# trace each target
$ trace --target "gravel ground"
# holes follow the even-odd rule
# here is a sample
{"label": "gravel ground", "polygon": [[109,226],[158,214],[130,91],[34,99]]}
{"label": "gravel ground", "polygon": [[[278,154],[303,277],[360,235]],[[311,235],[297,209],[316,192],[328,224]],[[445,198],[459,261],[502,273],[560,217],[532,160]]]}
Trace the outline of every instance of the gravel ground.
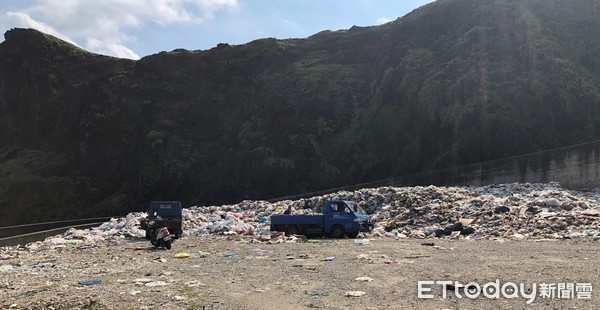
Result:
{"label": "gravel ground", "polygon": [[[512,241],[500,239],[479,241],[438,239],[417,240],[411,239],[396,240],[379,238],[330,240],[318,239],[303,243],[259,243],[251,238],[213,236],[209,237],[186,237],[176,241],[171,250],[155,249],[144,239],[127,240],[96,246],[73,244],[58,246],[46,245],[34,251],[23,250],[7,251],[0,263],[0,309],[151,309],[167,306],[171,309],[494,309],[600,309],[600,298],[595,290],[600,290],[600,248],[597,241],[551,240]],[[441,285],[431,285],[434,299],[417,299],[417,281],[431,280],[435,281],[446,280],[484,284],[498,279],[501,284],[508,282],[525,283],[530,293],[533,284],[538,284],[536,298],[530,305],[525,297],[490,299],[481,296],[475,299],[459,298],[451,291],[443,299]],[[543,283],[592,283],[591,299],[571,298],[540,298],[539,285]],[[101,284],[81,285],[79,280],[99,279]],[[365,292],[360,298],[344,296],[351,291]],[[175,258],[175,253],[188,253],[188,258]],[[358,281],[359,277],[370,277],[372,281]]]}

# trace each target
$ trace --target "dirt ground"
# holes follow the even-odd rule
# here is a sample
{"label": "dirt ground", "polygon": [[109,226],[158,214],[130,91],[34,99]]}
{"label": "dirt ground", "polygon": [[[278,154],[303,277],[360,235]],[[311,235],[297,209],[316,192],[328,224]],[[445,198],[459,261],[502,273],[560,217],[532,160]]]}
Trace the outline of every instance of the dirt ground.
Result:
{"label": "dirt ground", "polygon": [[[544,241],[440,240],[343,239],[339,240],[318,239],[303,243],[282,243],[278,244],[256,243],[247,238],[207,237],[186,237],[175,242],[171,250],[155,249],[145,240],[128,240],[97,247],[70,244],[52,249],[42,248],[34,252],[18,251],[0,261],[0,309],[150,309],[159,308],[182,309],[484,309],[600,309],[600,244],[596,241],[548,240]],[[417,299],[417,281],[436,281],[447,280],[483,284],[497,280],[502,285],[507,282],[524,283],[530,294],[533,283],[538,285],[535,301],[528,305],[526,297],[489,299],[481,295],[476,299],[458,298],[453,291],[445,290],[446,298],[442,297],[442,285],[425,285],[433,290],[424,293],[435,295],[432,299]],[[573,298],[540,298],[540,283],[592,283],[591,299]],[[101,280],[100,284],[82,285],[79,280]],[[350,291],[361,291],[365,294],[358,297],[344,296]],[[189,254],[188,258],[174,258],[180,252]],[[370,277],[372,281],[359,281],[359,277]]]}

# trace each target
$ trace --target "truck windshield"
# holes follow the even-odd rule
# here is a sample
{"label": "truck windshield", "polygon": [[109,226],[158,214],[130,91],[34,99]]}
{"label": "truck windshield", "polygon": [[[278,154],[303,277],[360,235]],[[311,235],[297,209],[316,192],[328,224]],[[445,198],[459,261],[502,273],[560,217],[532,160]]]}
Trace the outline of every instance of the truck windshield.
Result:
{"label": "truck windshield", "polygon": [[346,202],[346,203],[351,210],[356,213],[362,214],[366,214],[366,213],[363,208],[354,202]]}

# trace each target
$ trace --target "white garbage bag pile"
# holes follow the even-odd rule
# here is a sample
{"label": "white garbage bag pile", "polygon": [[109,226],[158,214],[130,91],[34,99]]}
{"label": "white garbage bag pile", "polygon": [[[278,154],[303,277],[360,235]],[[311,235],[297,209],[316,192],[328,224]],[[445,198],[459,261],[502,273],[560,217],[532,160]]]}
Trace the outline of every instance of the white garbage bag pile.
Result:
{"label": "white garbage bag pile", "polygon": [[[304,199],[283,201],[272,203],[265,201],[243,201],[237,204],[217,206],[196,206],[183,209],[183,236],[226,235],[250,235],[257,236],[269,234],[270,215],[281,214],[291,205],[293,215],[319,213],[323,202],[328,199],[355,200],[366,210],[375,224],[374,231],[367,235],[400,238],[418,238],[449,237],[478,239],[483,238],[505,238],[516,239],[539,238],[585,238],[600,239],[600,191],[576,191],[564,189],[557,183],[539,184],[513,183],[474,187],[442,187],[434,186],[365,188],[355,191],[341,191],[336,193]],[[93,244],[109,240],[144,237],[144,231],[139,228],[139,222],[145,218],[145,213],[134,212],[124,218],[114,219],[95,228],[82,230],[72,229],[62,235],[48,238],[45,243],[60,245],[69,242]]]}
{"label": "white garbage bag pile", "polygon": [[[183,225],[184,235],[191,236],[200,236],[212,234],[239,235],[254,235],[269,234],[270,223],[269,219],[271,215],[282,214],[289,205],[298,205],[300,201],[287,201],[272,203],[265,201],[246,201],[233,205],[199,207],[195,206],[188,209],[183,209],[184,227]],[[308,214],[317,213],[310,208],[304,209],[298,208],[293,211],[293,215]]]}
{"label": "white garbage bag pile", "polygon": [[540,184],[512,183],[475,187],[383,187],[375,189],[363,189],[353,192],[343,192],[332,195],[345,199],[355,199],[372,216],[372,220],[378,224],[372,234],[376,236],[405,237],[423,238],[427,237],[464,236],[468,238],[499,237],[515,239],[536,238],[576,238],[585,237],[600,238],[599,207],[600,192],[596,190],[592,191],[576,191],[564,189],[557,183]]}
{"label": "white garbage bag pile", "polygon": [[[53,245],[80,244],[84,244],[93,245],[107,241],[130,238],[132,237],[136,238],[145,236],[145,231],[140,229],[139,222],[146,217],[146,213],[137,212],[133,212],[122,218],[113,218],[109,221],[102,224],[100,226],[86,229],[79,229],[71,228],[61,235],[46,238],[43,243]],[[37,247],[40,243],[33,243],[29,246]]]}
{"label": "white garbage bag pile", "polygon": [[265,233],[268,229],[269,217],[274,214],[281,214],[288,206],[292,206],[292,214],[311,214],[318,213],[324,201],[328,199],[356,200],[370,215],[376,226],[371,235],[402,238],[453,237],[461,236],[469,238],[501,237],[514,239],[537,238],[576,238],[585,237],[600,238],[599,209],[600,191],[576,191],[564,189],[556,182],[545,184],[515,183],[473,187],[391,187],[367,188],[354,191],[341,191],[336,193],[304,199],[271,203],[264,201],[245,201],[234,205],[203,207],[196,207],[186,211],[184,231],[189,235],[203,235],[216,233],[249,235]]}

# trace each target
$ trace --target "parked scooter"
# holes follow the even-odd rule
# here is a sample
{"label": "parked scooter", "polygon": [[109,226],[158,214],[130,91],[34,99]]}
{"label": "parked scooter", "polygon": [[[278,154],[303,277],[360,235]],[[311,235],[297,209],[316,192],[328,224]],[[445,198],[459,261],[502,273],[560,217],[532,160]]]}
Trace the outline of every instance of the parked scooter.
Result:
{"label": "parked scooter", "polygon": [[167,249],[171,249],[171,245],[173,240],[173,236],[170,233],[167,227],[158,227],[155,221],[152,219],[149,223],[150,243],[156,247],[164,247]]}

